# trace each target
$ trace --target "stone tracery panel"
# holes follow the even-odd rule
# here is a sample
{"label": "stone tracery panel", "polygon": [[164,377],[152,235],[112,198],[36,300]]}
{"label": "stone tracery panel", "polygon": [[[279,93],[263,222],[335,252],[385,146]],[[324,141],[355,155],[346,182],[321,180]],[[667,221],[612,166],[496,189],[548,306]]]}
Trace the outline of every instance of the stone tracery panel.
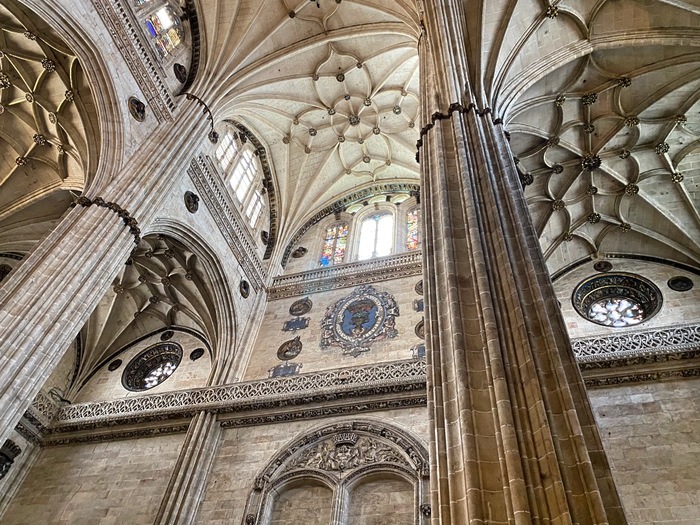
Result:
{"label": "stone tracery panel", "polygon": [[[286,501],[285,492],[289,487],[323,485],[335,489],[331,515],[331,523],[346,523],[351,515],[379,512],[378,508],[363,509],[357,497],[379,486],[377,480],[392,480],[403,499],[410,500],[410,522],[418,524],[428,515],[420,509],[426,508],[427,503],[420,504],[427,495],[427,485],[429,473],[428,457],[425,448],[411,436],[396,428],[371,421],[354,421],[325,426],[298,438],[277,454],[255,480],[243,520],[243,525],[269,525],[273,523],[295,523],[291,515],[280,521],[280,501]],[[353,504],[352,494],[355,494],[356,513],[349,513],[348,506]]]}

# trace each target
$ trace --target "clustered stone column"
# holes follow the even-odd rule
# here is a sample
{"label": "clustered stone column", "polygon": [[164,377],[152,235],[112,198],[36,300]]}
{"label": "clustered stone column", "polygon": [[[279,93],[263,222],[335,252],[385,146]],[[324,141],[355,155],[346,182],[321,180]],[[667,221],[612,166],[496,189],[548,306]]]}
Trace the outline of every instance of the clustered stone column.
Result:
{"label": "clustered stone column", "polygon": [[468,80],[467,46],[463,33],[471,2],[441,1],[425,3],[425,33],[421,39],[422,113],[427,122],[419,142],[422,179],[427,342],[429,371],[428,401],[431,424],[431,488],[432,522],[436,524],[557,523],[597,524],[626,522],[544,262],[500,121],[488,109],[476,107],[479,100]]}

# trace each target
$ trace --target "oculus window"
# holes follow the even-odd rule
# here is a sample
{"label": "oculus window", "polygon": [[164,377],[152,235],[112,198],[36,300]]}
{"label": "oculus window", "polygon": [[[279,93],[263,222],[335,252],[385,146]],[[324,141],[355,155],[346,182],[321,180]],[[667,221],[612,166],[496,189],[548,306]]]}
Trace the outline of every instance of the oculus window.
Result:
{"label": "oculus window", "polygon": [[578,284],[572,296],[572,303],[579,315],[596,324],[613,328],[622,328],[639,324],[651,318],[660,310],[662,303],[662,296],[658,287],[648,279],[638,275],[619,272],[590,277]]}

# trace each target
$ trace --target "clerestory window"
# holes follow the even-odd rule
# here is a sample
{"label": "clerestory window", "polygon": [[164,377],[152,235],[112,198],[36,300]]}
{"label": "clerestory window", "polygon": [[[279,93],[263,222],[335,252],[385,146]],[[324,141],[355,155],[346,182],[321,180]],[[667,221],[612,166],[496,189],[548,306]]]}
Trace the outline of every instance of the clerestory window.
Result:
{"label": "clerestory window", "polygon": [[327,266],[342,263],[345,257],[349,227],[348,222],[340,222],[332,225],[326,229],[320,262],[320,266]]}
{"label": "clerestory window", "polygon": [[391,255],[394,242],[394,214],[385,212],[377,212],[367,217],[362,221],[360,229],[360,236],[358,254],[358,260],[364,260],[376,257]]}

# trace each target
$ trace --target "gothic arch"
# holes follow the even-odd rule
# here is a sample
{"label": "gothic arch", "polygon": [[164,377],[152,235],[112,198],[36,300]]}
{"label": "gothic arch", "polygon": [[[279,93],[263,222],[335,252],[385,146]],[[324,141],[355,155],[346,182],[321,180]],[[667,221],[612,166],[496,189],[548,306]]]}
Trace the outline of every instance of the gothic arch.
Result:
{"label": "gothic arch", "polygon": [[158,218],[153,223],[145,234],[152,233],[160,233],[171,237],[187,246],[199,259],[211,281],[211,287],[216,326],[216,341],[211,341],[213,357],[212,366],[217,375],[221,373],[221,369],[224,361],[230,361],[233,357],[233,352],[229,356],[222,355],[221,349],[235,349],[238,336],[238,326],[235,309],[232,299],[234,292],[230,287],[230,283],[222,271],[222,265],[214,250],[203,240],[199,234],[183,223],[172,219]]}
{"label": "gothic arch", "polygon": [[333,523],[342,523],[347,513],[348,495],[357,486],[371,477],[390,476],[410,483],[414,491],[414,512],[416,525],[429,515],[428,494],[429,463],[427,451],[421,442],[409,433],[393,425],[369,419],[343,421],[314,428],[297,437],[275,455],[256,478],[246,506],[243,525],[265,525],[269,522],[275,501],[279,496],[282,489],[292,483],[301,484],[306,480],[334,488]]}

